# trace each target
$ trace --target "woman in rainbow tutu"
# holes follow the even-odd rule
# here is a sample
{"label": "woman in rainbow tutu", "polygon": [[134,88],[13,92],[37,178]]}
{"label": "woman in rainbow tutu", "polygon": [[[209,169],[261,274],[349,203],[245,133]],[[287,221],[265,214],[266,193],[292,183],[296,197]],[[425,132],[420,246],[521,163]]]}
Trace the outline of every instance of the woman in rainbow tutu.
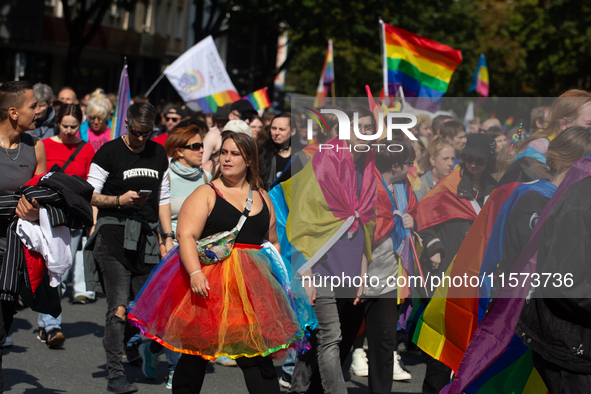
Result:
{"label": "woman in rainbow tutu", "polygon": [[[253,139],[244,134],[231,133],[223,139],[219,166],[210,185],[201,185],[184,202],[179,215],[177,230],[178,247],[172,250],[154,270],[138,297],[128,315],[131,322],[141,328],[144,335],[157,341],[166,347],[183,353],[176,368],[173,380],[173,393],[200,393],[208,361],[224,355],[236,360],[244,375],[249,393],[280,393],[279,384],[270,354],[285,348],[304,335],[286,277],[276,273],[277,266],[282,264],[276,253],[279,245],[275,228],[276,221],[273,206],[258,175],[257,147]],[[198,250],[205,238],[226,231],[235,232],[238,228],[234,245],[224,237],[204,256],[202,249]],[[231,248],[229,256],[218,261],[212,251],[217,255]],[[260,249],[265,239],[273,245]]]}

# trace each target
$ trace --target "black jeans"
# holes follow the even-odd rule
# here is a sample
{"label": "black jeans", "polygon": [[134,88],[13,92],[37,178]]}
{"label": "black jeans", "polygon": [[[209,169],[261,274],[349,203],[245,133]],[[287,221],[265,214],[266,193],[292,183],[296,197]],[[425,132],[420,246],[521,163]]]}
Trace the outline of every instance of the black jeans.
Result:
{"label": "black jeans", "polygon": [[[2,371],[2,366],[3,346],[13,321],[16,310],[16,301],[0,301],[0,393],[4,392],[4,383]],[[0,256],[0,261],[2,261],[2,256]]]}
{"label": "black jeans", "polygon": [[587,394],[591,393],[591,372],[586,374],[573,372],[563,368],[544,359],[537,352],[532,352],[533,360],[533,364],[540,374],[550,394]]}
{"label": "black jeans", "polygon": [[[280,394],[280,389],[275,368],[271,358],[258,356],[250,358],[246,357],[241,357],[236,359],[237,364],[242,370],[248,391],[252,394]],[[172,389],[174,394],[196,394],[200,393],[204,380],[206,368],[209,361],[195,355],[182,354],[176,367],[173,379]]]}
{"label": "black jeans", "polygon": [[122,363],[122,358],[124,349],[125,331],[126,322],[115,314],[119,306],[123,306],[127,309],[128,308],[130,296],[135,298],[148,278],[149,274],[135,274],[126,269],[112,254],[105,243],[101,234],[98,234],[95,245],[94,254],[97,264],[103,279],[104,288],[107,298],[107,302],[108,308],[105,323],[105,332],[103,343],[107,359],[108,380],[113,379],[125,375]]}

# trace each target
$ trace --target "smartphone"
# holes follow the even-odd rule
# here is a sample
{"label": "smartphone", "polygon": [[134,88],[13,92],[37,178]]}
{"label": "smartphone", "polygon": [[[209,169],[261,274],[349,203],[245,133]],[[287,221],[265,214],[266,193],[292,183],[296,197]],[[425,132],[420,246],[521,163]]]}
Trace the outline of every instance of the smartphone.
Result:
{"label": "smartphone", "polygon": [[150,195],[152,192],[152,190],[141,190],[137,192],[140,197],[145,197]]}

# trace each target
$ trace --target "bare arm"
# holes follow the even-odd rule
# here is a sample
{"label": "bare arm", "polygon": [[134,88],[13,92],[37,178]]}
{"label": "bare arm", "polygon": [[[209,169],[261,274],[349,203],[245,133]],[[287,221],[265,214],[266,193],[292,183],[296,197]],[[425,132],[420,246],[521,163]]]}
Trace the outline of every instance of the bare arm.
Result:
{"label": "bare arm", "polygon": [[131,190],[120,196],[113,196],[101,194],[94,192],[90,204],[98,208],[108,208],[117,207],[117,197],[119,197],[119,206],[125,206],[136,205],[144,202],[148,200],[148,196],[142,197],[137,194],[137,192]]}
{"label": "bare arm", "polygon": [[191,286],[194,293],[204,297],[208,296],[209,284],[204,274],[200,272],[201,268],[196,246],[196,241],[199,240],[203,232],[207,218],[215,202],[215,195],[213,190],[207,185],[202,185],[195,190],[184,202],[179,213],[177,228],[177,238],[181,260],[186,271],[190,274]]}
{"label": "bare arm", "polygon": [[44,145],[41,141],[35,138],[35,153],[37,161],[37,164],[34,175],[38,175],[43,174],[47,172],[47,167],[46,154],[45,150]]}
{"label": "bare arm", "polygon": [[280,245],[278,237],[276,230],[276,218],[273,205],[267,192],[262,190],[261,192],[269,209],[270,213],[270,218],[269,229],[265,237],[279,252],[281,252]]}
{"label": "bare arm", "polygon": [[[164,233],[172,233],[171,216],[171,204],[164,204],[159,206],[159,218],[160,224]],[[167,252],[174,247],[173,238],[169,237],[163,239],[165,246]]]}
{"label": "bare arm", "polygon": [[203,141],[204,147],[204,151],[202,160],[205,164],[210,158],[213,153],[218,150],[221,143],[221,131],[217,128],[211,130],[207,132]]}

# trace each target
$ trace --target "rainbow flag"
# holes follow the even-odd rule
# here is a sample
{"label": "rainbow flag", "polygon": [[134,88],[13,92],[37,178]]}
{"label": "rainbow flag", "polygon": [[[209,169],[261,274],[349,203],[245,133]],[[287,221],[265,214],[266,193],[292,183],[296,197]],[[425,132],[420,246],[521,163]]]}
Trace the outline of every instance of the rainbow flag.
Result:
{"label": "rainbow flag", "polygon": [[388,96],[397,91],[401,85],[406,100],[416,108],[436,112],[440,107],[442,97],[447,91],[453,73],[462,60],[461,51],[390,25],[380,21],[382,25],[383,43],[383,59],[385,96]]}
{"label": "rainbow flag", "polygon": [[471,86],[468,91],[469,93],[475,91],[483,97],[489,97],[489,75],[487,66],[485,58],[483,53],[481,53],[473,77],[473,82]]}
{"label": "rainbow flag", "polygon": [[237,91],[233,90],[226,91],[207,96],[193,100],[192,101],[197,103],[204,113],[215,113],[218,107],[235,102],[241,98]]}
{"label": "rainbow flag", "polygon": [[314,107],[324,107],[326,104],[326,98],[330,89],[330,85],[335,82],[334,68],[333,49],[332,44],[332,40],[329,40],[328,45],[327,53],[325,59],[317,90],[315,104],[314,102]]}
{"label": "rainbow flag", "polygon": [[505,120],[503,127],[504,125],[505,130],[509,130],[513,125],[514,121],[514,116],[511,116]]}
{"label": "rainbow flag", "polygon": [[272,105],[269,98],[267,88],[265,87],[254,92],[242,98],[249,101],[253,106],[257,110],[264,110]]}
{"label": "rainbow flag", "polygon": [[130,90],[128,73],[126,64],[123,69],[120,78],[120,82],[117,101],[117,104],[114,110],[111,127],[111,140],[115,139],[127,133],[127,130],[125,126],[125,120],[127,116],[127,110],[130,105]]}

